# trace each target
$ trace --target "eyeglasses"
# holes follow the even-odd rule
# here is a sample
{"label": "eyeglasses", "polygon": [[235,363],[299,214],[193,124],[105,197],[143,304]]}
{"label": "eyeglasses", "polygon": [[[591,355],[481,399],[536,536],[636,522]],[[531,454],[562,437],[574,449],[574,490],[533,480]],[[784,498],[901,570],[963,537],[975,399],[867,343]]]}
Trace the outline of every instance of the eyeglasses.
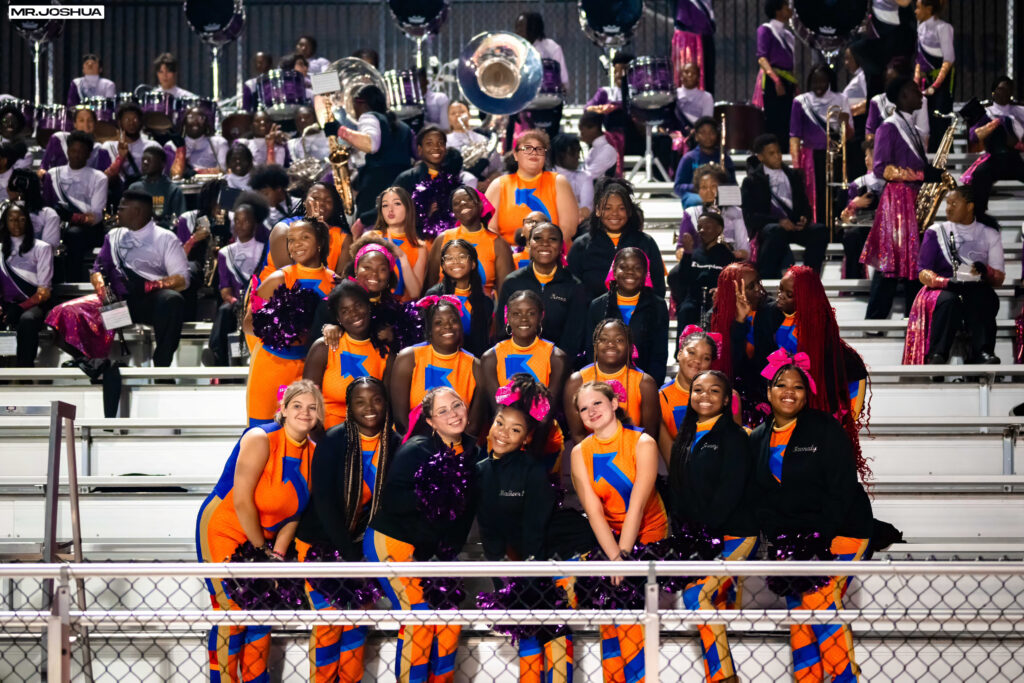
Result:
{"label": "eyeglasses", "polygon": [[543,147],[537,147],[529,145],[521,145],[518,150],[528,155],[543,155],[547,153],[547,148]]}
{"label": "eyeglasses", "polygon": [[442,258],[442,262],[446,264],[453,264],[468,263],[470,259],[468,254],[459,254],[453,255],[446,256]]}
{"label": "eyeglasses", "polygon": [[458,413],[466,409],[465,403],[460,401],[452,403],[449,407],[439,409],[434,414],[434,418],[444,418],[451,414]]}

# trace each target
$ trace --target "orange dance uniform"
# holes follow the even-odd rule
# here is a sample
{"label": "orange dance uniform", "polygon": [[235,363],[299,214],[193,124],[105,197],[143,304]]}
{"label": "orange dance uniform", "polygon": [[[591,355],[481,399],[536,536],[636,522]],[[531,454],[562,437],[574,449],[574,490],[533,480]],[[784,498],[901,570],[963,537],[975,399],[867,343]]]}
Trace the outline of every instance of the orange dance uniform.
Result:
{"label": "orange dance uniform", "polygon": [[[301,379],[308,346],[304,343],[284,349],[271,349],[258,340],[251,358],[247,388],[247,414],[250,427],[273,419],[279,404],[277,396],[279,387]],[[285,284],[289,289],[298,281],[303,288],[317,291],[325,298],[333,288],[334,272],[324,268],[307,268],[294,263],[281,270],[285,276]]]}
{"label": "orange dance uniform", "polygon": [[[337,263],[342,251],[342,247],[346,234],[340,227],[334,226],[329,226],[329,251],[327,259],[328,264],[333,265]],[[265,251],[266,260],[262,269],[260,269],[257,281],[257,287],[261,283],[274,272],[279,269],[274,263],[269,244]],[[279,222],[288,225],[300,219],[303,217],[290,217]]]}
{"label": "orange dance uniform", "polygon": [[485,293],[489,296],[493,296],[496,273],[495,269],[496,257],[494,243],[500,237],[484,228],[475,231],[471,231],[461,224],[455,228],[444,231],[437,239],[441,241],[442,245],[454,239],[462,239],[473,245],[477,252],[478,260],[478,268]]}
{"label": "orange dance uniform", "polygon": [[[687,412],[689,399],[689,391],[681,387],[675,378],[665,383],[659,391],[659,401],[662,423],[674,441]],[[741,407],[740,398],[736,391],[733,391],[731,409],[734,416],[739,414]]]}
{"label": "orange dance uniform", "polygon": [[382,380],[387,363],[387,357],[379,352],[369,339],[361,341],[352,339],[347,333],[343,333],[337,351],[328,351],[327,363],[321,385],[325,406],[325,430],[343,422],[348,414],[345,399],[347,388],[355,378],[367,376]]}
{"label": "orange dance uniform", "polygon": [[410,409],[417,408],[428,391],[434,388],[444,386],[453,388],[468,406],[471,402],[476,388],[476,380],[473,373],[474,356],[468,352],[461,349],[449,355],[440,354],[426,341],[414,346],[414,365],[409,400]]}
{"label": "orange dance uniform", "polygon": [[[415,267],[418,261],[420,254],[420,250],[425,245],[421,242],[420,246],[413,246],[402,232],[394,233],[390,229],[380,235],[385,239],[399,248],[407,258],[411,267]],[[401,301],[408,301],[413,299],[407,293],[405,283],[405,274],[402,269],[401,264],[396,262],[393,271],[395,274],[397,282],[394,292],[395,297]]]}
{"label": "orange dance uniform", "polygon": [[579,371],[584,383],[596,381],[606,382],[612,380],[620,382],[626,390],[627,396],[626,404],[622,406],[634,424],[639,426],[642,421],[642,415],[640,385],[643,372],[627,366],[612,374],[606,374],[599,371],[596,364],[589,364]]}
{"label": "orange dance uniform", "polygon": [[546,386],[549,385],[551,370],[551,358],[554,348],[554,344],[537,336],[534,341],[528,347],[520,347],[511,338],[500,342],[494,346],[496,357],[496,365],[498,385],[503,387],[517,372],[532,375],[535,380]]}
{"label": "orange dance uniform", "polygon": [[532,211],[540,211],[546,215],[551,223],[560,226],[556,198],[556,186],[557,172],[544,171],[531,181],[525,180],[516,173],[503,175],[498,180],[500,191],[497,212],[499,234],[510,246],[515,244],[515,231],[522,227],[523,219]]}

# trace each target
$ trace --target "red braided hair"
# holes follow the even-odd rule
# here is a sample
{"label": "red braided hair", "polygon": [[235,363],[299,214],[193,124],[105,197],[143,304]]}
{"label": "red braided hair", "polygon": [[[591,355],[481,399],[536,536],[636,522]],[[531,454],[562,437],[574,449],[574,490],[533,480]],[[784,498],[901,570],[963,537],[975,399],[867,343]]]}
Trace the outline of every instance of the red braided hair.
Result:
{"label": "red braided hair", "polygon": [[818,384],[818,392],[809,396],[810,406],[836,416],[840,421],[852,444],[858,472],[863,481],[871,478],[871,470],[863,456],[858,435],[862,425],[854,419],[850,409],[850,396],[845,361],[849,354],[861,358],[854,349],[841,339],[834,311],[818,275],[814,270],[806,266],[793,266],[783,275],[793,277],[793,286],[798,344],[798,350],[808,354],[811,364],[811,374]]}
{"label": "red braided hair", "polygon": [[743,287],[743,279],[748,273],[759,279],[757,268],[751,262],[736,262],[724,267],[718,278],[713,303],[713,308],[708,331],[720,334],[722,341],[721,352],[712,364],[712,368],[723,372],[731,381],[735,381],[735,375],[732,368],[731,327],[735,320],[736,310],[735,282],[739,282]]}

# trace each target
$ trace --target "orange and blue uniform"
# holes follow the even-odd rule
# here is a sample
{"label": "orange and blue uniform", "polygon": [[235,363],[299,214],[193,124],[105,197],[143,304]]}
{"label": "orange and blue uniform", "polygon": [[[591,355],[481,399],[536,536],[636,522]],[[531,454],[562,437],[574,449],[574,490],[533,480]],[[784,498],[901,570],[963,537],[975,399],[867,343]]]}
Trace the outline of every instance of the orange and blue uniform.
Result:
{"label": "orange and blue uniform", "polygon": [[[360,683],[364,674],[364,651],[368,627],[345,624],[341,625],[313,625],[309,648],[310,680],[314,683]],[[381,434],[366,436],[360,433],[360,465],[362,473],[361,504],[365,511],[370,506],[376,481],[380,455]],[[337,608],[306,580],[305,589],[311,605],[317,610],[333,611]],[[311,545],[296,539],[299,561],[303,562]]]}
{"label": "orange and blue uniform", "polygon": [[601,372],[595,363],[582,368],[579,372],[584,383],[597,381],[604,382],[615,380],[621,383],[625,389],[627,396],[626,403],[622,407],[635,425],[642,425],[642,413],[640,385],[644,373],[627,365],[614,373],[608,374]]}
{"label": "orange and blue uniform", "polygon": [[792,314],[784,314],[784,319],[777,329],[775,335],[775,341],[779,348],[786,350],[789,354],[795,354],[798,350],[798,328],[796,324],[796,313]]}
{"label": "orange and blue uniform", "polygon": [[476,381],[473,371],[474,356],[468,352],[460,349],[453,353],[446,355],[438,353],[427,341],[414,346],[414,367],[410,389],[409,404],[411,408],[419,406],[426,393],[432,389],[443,386],[453,388],[467,405],[471,403],[476,387]]}
{"label": "orange and blue uniform", "polygon": [[[251,428],[264,432],[269,442],[269,457],[253,492],[254,500],[264,538],[271,541],[283,525],[299,518],[310,497],[310,470],[315,444],[308,439],[299,444],[289,438],[282,426],[273,423]],[[203,562],[226,562],[247,537],[235,510],[234,487],[235,470],[241,444],[241,438],[234,448],[214,489],[201,506],[197,520],[196,539],[198,559]],[[270,627],[238,627],[213,627],[208,642],[212,681],[267,681],[267,662],[270,646]],[[228,597],[221,579],[205,579],[214,610],[238,610],[238,606]]]}
{"label": "orange and blue uniform", "polygon": [[500,236],[482,227],[475,231],[471,231],[461,224],[454,228],[446,230],[439,235],[437,239],[443,245],[455,239],[462,239],[473,245],[477,253],[478,269],[485,293],[492,297],[495,289],[496,263],[495,242]]}
{"label": "orange and blue uniform", "polygon": [[502,238],[510,245],[515,245],[515,233],[523,224],[523,219],[532,211],[539,211],[545,214],[550,222],[560,226],[556,197],[556,186],[557,172],[544,171],[528,182],[516,173],[506,174],[498,179],[500,190],[497,209],[498,230]]}
{"label": "orange and blue uniform", "polygon": [[470,300],[472,290],[455,287],[452,295],[459,300],[462,305],[460,313],[460,318],[462,325],[464,337],[469,335],[472,329],[472,304]]}
{"label": "orange and blue uniform", "polygon": [[[247,413],[249,427],[272,420],[278,408],[278,387],[285,386],[302,377],[308,345],[304,343],[284,349],[271,349],[259,341],[254,348],[250,364],[247,387]],[[297,282],[305,289],[316,291],[325,298],[333,288],[334,273],[326,268],[308,268],[294,264],[281,269],[285,277],[285,286],[290,288]]]}
{"label": "orange and blue uniform", "polygon": [[531,266],[531,257],[528,249],[523,249],[523,251],[513,252],[513,265],[517,269]]}
{"label": "orange and blue uniform", "polygon": [[534,341],[527,347],[518,346],[513,339],[504,340],[495,345],[496,365],[498,385],[503,387],[516,373],[523,373],[531,375],[535,380],[546,386],[549,385],[551,370],[551,358],[554,348],[554,344],[537,336]]}
{"label": "orange and blue uniform", "polygon": [[[329,236],[327,264],[334,266],[341,255],[346,233],[338,226],[329,226]],[[258,274],[256,286],[279,269],[274,263],[270,248],[269,243],[264,252],[264,258],[262,264],[256,270]],[[300,215],[283,219],[280,223],[287,225],[299,220],[305,220]]]}
{"label": "orange and blue uniform", "polygon": [[640,291],[635,295],[631,296],[627,296],[620,294],[616,294],[616,303],[624,322],[628,325],[635,310],[638,304],[640,296]]}
{"label": "orange and blue uniform", "polygon": [[[580,446],[589,481],[601,503],[605,518],[616,537],[620,535],[626,518],[637,471],[636,453],[642,430],[620,426],[609,440],[600,439],[592,434],[583,440]],[[643,625],[601,625],[602,666],[606,682],[642,683],[645,679],[644,640]],[[661,498],[656,490],[652,490],[642,514],[637,541],[645,544],[663,539],[667,534],[667,514]]]}
{"label": "orange and blue uniform", "polygon": [[[689,398],[689,391],[680,386],[678,378],[666,382],[659,391],[659,402],[662,422],[671,439],[675,439],[687,413]],[[733,391],[731,407],[734,416],[739,415],[741,411],[741,402],[737,392]]]}
{"label": "orange and blue uniform", "polygon": [[[414,245],[401,233],[396,234],[389,230],[382,235],[382,237],[396,246],[404,253],[411,267],[415,267],[418,261],[420,255],[420,251],[423,247],[422,242],[419,247]],[[402,269],[400,261],[396,263],[392,271],[396,274],[397,284],[394,291],[395,297],[402,301],[413,300],[407,293],[405,285],[405,275]]]}
{"label": "orange and blue uniform", "polygon": [[343,333],[337,351],[328,351],[327,363],[321,383],[325,406],[325,417],[324,430],[328,429],[344,421],[347,413],[345,398],[347,388],[355,378],[367,376],[382,380],[387,363],[387,356],[374,347],[369,339],[360,341],[351,338],[347,333]]}

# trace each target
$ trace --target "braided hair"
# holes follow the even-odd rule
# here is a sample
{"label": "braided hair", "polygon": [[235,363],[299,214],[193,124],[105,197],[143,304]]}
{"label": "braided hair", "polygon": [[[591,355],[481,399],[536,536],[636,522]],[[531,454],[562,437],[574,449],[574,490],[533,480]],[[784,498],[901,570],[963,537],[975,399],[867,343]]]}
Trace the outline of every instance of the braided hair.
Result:
{"label": "braided hair", "polygon": [[[475,247],[469,242],[463,239],[458,238],[446,242],[442,247],[440,256],[442,263],[447,252],[454,247],[460,248],[467,252],[470,258],[469,278],[470,292],[468,300],[472,310],[471,317],[470,330],[466,337],[474,339],[487,339],[490,320],[481,313],[486,310],[486,296],[483,284],[479,271],[479,258]],[[440,283],[442,294],[455,295],[456,281],[442,268],[442,277]]]}
{"label": "braided hair", "polygon": [[[363,475],[362,454],[358,427],[349,409],[345,421],[347,440],[345,454],[346,467],[345,496],[345,517],[350,532],[355,534],[357,525],[362,517],[360,503],[362,495]],[[376,513],[385,476],[391,461],[390,437],[393,432],[393,420],[390,401],[385,386],[381,380],[373,377],[365,376],[356,378],[347,386],[345,397],[346,405],[350,407],[354,391],[360,387],[370,387],[378,391],[384,398],[385,411],[379,445],[379,455],[375,480],[373,485],[368,519]]]}
{"label": "braided hair", "polygon": [[[552,426],[553,410],[554,405],[552,397],[547,387],[527,373],[516,373],[510,378],[509,383],[514,391],[518,392],[518,399],[513,403],[509,405],[498,404],[497,408],[498,412],[506,408],[516,410],[523,415],[528,429],[532,436],[530,442],[524,445],[523,450],[526,454],[536,457],[541,457],[545,455],[543,450],[547,443],[549,433]],[[550,408],[543,420],[538,420],[529,413],[534,401],[539,399],[546,400]]]}
{"label": "braided hair", "polygon": [[634,344],[631,331],[628,325],[619,317],[609,317],[602,320],[596,325],[593,333],[592,342],[594,353],[593,362],[597,364],[597,345],[599,337],[604,328],[610,325],[618,325],[622,327],[627,340],[626,361],[626,366],[630,368],[634,367],[633,360],[636,353],[636,348]]}
{"label": "braided hair", "polygon": [[[627,257],[634,257],[640,260],[645,266],[645,279],[649,268],[649,264],[646,254],[640,249],[636,247],[625,247],[616,252],[613,258],[612,265],[613,278],[608,285],[608,299],[605,314],[605,318],[621,318],[622,314],[618,307],[618,298],[617,282],[614,278],[614,272],[616,267]],[[643,289],[641,286],[641,293]]]}
{"label": "braided hair", "polygon": [[798,344],[798,351],[806,353],[810,357],[811,369],[810,375],[818,381],[819,392],[810,396],[808,400],[810,406],[836,416],[840,421],[852,444],[858,472],[863,479],[870,478],[871,471],[861,451],[858,433],[862,425],[855,421],[850,410],[850,393],[845,361],[852,356],[863,362],[859,354],[840,337],[834,310],[825,292],[818,274],[808,266],[792,266],[784,275],[793,277],[793,285]]}
{"label": "braided hair", "polygon": [[508,310],[513,303],[521,299],[525,299],[535,306],[539,314],[539,320],[537,334],[537,338],[541,337],[543,318],[545,310],[543,299],[535,290],[523,289],[515,292],[507,299],[503,313],[505,326],[500,332],[500,336],[507,338],[511,337],[508,320]]}
{"label": "braided hair", "polygon": [[723,372],[730,377],[735,377],[735,372],[732,366],[731,327],[735,320],[736,308],[735,283],[739,282],[742,288],[744,277],[749,274],[753,275],[757,281],[758,288],[764,293],[756,267],[751,262],[736,262],[725,267],[719,275],[713,302],[712,314],[708,331],[720,334],[722,341],[721,353],[712,367]]}

